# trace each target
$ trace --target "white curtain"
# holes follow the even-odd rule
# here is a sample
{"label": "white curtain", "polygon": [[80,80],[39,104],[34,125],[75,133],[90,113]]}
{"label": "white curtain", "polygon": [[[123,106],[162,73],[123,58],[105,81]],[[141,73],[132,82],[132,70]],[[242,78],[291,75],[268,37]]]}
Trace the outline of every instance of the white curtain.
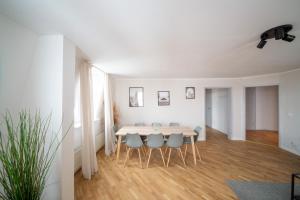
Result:
{"label": "white curtain", "polygon": [[87,62],[83,62],[80,68],[80,86],[81,108],[81,114],[82,136],[82,146],[81,150],[82,162],[82,170],[83,176],[87,179],[91,179],[91,176],[98,171],[98,167],[97,163],[95,143],[95,135],[93,125],[93,113],[92,80],[92,76],[91,72],[92,68]]}
{"label": "white curtain", "polygon": [[111,92],[111,86],[109,74],[105,73],[104,78],[104,103],[105,123],[105,154],[109,156],[110,154],[114,152],[115,148],[114,149],[115,141],[115,134],[113,128],[114,124],[113,117],[113,108]]}

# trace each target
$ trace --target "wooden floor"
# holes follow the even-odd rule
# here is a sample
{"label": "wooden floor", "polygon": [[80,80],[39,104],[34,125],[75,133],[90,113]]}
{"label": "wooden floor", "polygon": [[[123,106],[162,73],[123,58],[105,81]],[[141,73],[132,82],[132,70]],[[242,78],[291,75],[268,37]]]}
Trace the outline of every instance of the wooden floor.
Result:
{"label": "wooden floor", "polygon": [[115,160],[104,156],[104,151],[102,150],[97,154],[100,171],[91,181],[84,180],[80,171],[75,176],[75,195],[77,200],[118,199],[204,199],[220,199],[224,200],[229,199],[237,199],[236,196],[226,183],[227,180],[265,181],[274,182],[289,182],[291,173],[299,170],[300,162],[300,157],[275,147],[246,141],[233,141],[227,140],[225,135],[209,129],[207,135],[207,141],[197,144],[200,150],[204,161],[194,166],[191,152],[187,157],[187,168],[184,168],[181,161],[174,152],[169,168],[164,167],[160,157],[159,152],[153,152],[151,161],[148,169],[141,169],[138,161],[138,157],[136,153],[133,154],[126,168],[122,167],[125,156],[123,149],[121,156],[121,162],[117,164]]}
{"label": "wooden floor", "polygon": [[260,143],[274,146],[278,146],[278,133],[277,131],[273,131],[255,130],[247,130],[246,133],[246,138],[247,140]]}

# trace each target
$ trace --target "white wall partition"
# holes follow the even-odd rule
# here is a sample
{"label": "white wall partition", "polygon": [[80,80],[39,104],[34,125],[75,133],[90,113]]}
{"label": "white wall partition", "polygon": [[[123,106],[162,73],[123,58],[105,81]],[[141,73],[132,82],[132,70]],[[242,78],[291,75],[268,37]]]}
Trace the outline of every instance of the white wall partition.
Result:
{"label": "white wall partition", "polygon": [[299,123],[300,121],[300,70],[297,70],[285,73],[280,76],[279,97],[280,112],[279,117],[279,145],[280,147],[296,154],[300,155],[300,131],[299,133],[300,127]]}
{"label": "white wall partition", "polygon": [[[23,102],[21,108],[30,109],[34,111],[39,109],[43,117],[44,117],[52,112],[51,126],[49,130],[58,131],[62,120],[63,80],[62,78],[63,74],[62,62],[63,64],[63,37],[58,35],[51,36],[42,36],[38,38],[37,44],[32,64],[23,87],[23,92],[20,96]],[[53,166],[50,171],[48,182],[49,186],[45,192],[46,199],[56,199],[60,198],[61,189],[60,176],[61,156],[59,153],[57,157],[54,161]]]}
{"label": "white wall partition", "polygon": [[39,109],[43,116],[52,113],[52,117],[50,130],[57,131],[62,124],[62,132],[67,131],[71,125],[71,127],[69,132],[62,145],[55,161],[49,175],[48,186],[45,192],[45,199],[74,199],[74,187],[73,164],[74,160],[73,145],[73,130],[72,126],[73,119],[74,97],[75,53],[75,46],[61,35],[47,35],[38,37],[35,53],[33,57],[32,67],[30,69],[25,84],[25,88],[22,94],[22,99],[21,108],[27,108],[33,110]]}
{"label": "white wall partition", "polygon": [[74,167],[74,148],[73,150],[74,142],[74,130],[73,126],[74,112],[74,97],[75,75],[75,59],[76,55],[75,46],[72,42],[65,38],[64,37],[63,46],[63,91],[62,89],[63,95],[63,106],[62,104],[63,109],[62,114],[63,112],[63,122],[62,126],[63,132],[66,132],[70,127],[70,131],[65,138],[62,144],[62,158],[61,177],[61,186],[62,190],[61,197],[62,200],[70,200],[74,199],[74,175],[73,171]]}
{"label": "white wall partition", "polygon": [[[40,36],[0,15],[0,93],[0,109],[1,115],[7,108],[14,114],[20,111],[20,109],[30,109],[34,112],[38,109],[43,117],[52,113],[52,119],[49,131],[58,131],[63,119],[63,131],[67,129],[73,120],[73,100],[74,84],[73,80],[74,76],[74,46],[71,42],[66,40],[62,35],[52,35]],[[73,129],[71,129],[68,136],[62,145],[50,173],[49,179],[46,184],[47,186],[44,195],[44,199],[65,199],[72,200],[74,197],[73,184],[73,173],[69,173],[69,171],[73,172]]]}

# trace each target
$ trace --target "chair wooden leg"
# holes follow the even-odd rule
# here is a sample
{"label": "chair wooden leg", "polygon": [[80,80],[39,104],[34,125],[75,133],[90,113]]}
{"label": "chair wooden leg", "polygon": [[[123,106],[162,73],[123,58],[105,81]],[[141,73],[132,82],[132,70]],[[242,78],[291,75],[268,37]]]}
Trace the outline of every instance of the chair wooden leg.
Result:
{"label": "chair wooden leg", "polygon": [[124,163],[124,168],[126,165],[126,163],[129,158],[129,156],[131,148],[128,148],[127,151],[126,157]]}
{"label": "chair wooden leg", "polygon": [[130,155],[129,156],[131,157],[133,153],[133,151],[130,151]]}
{"label": "chair wooden leg", "polygon": [[166,154],[168,150],[168,147],[166,147],[164,154]]}
{"label": "chair wooden leg", "polygon": [[141,148],[136,149],[138,150],[139,158],[140,164],[142,169],[143,167],[141,158],[140,149]]}
{"label": "chair wooden leg", "polygon": [[199,160],[202,161],[202,159],[198,148],[197,145],[195,145],[197,153],[199,157]]}
{"label": "chair wooden leg", "polygon": [[149,150],[149,154],[147,162],[147,166],[146,166],[148,169],[149,162],[151,157],[152,149],[151,147]]}
{"label": "chair wooden leg", "polygon": [[161,148],[159,148],[163,162],[164,166],[166,166],[165,163],[164,156]]}
{"label": "chair wooden leg", "polygon": [[184,166],[186,167],[186,165],[182,152],[180,148],[178,148],[178,150],[180,153]]}
{"label": "chair wooden leg", "polygon": [[169,148],[170,150],[169,149],[169,154],[167,164],[167,168],[169,165],[170,157],[172,149],[173,148]]}
{"label": "chair wooden leg", "polygon": [[180,157],[180,154],[178,150],[177,153],[178,157]]}
{"label": "chair wooden leg", "polygon": [[147,152],[145,146],[142,146],[142,151],[145,157],[147,155],[146,152]]}
{"label": "chair wooden leg", "polygon": [[186,159],[187,149],[187,144],[185,144],[184,159]]}

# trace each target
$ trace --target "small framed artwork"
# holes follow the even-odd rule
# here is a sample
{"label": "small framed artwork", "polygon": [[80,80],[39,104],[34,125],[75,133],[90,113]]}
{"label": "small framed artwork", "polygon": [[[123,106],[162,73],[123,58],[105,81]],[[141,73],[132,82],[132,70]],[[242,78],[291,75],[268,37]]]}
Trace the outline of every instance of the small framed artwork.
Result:
{"label": "small framed artwork", "polygon": [[169,106],[170,104],[170,91],[158,91],[158,106]]}
{"label": "small framed artwork", "polygon": [[129,87],[129,107],[143,107],[144,105],[144,88],[142,87]]}
{"label": "small framed artwork", "polygon": [[186,99],[195,99],[195,87],[186,87],[186,91],[185,89],[186,95]]}

